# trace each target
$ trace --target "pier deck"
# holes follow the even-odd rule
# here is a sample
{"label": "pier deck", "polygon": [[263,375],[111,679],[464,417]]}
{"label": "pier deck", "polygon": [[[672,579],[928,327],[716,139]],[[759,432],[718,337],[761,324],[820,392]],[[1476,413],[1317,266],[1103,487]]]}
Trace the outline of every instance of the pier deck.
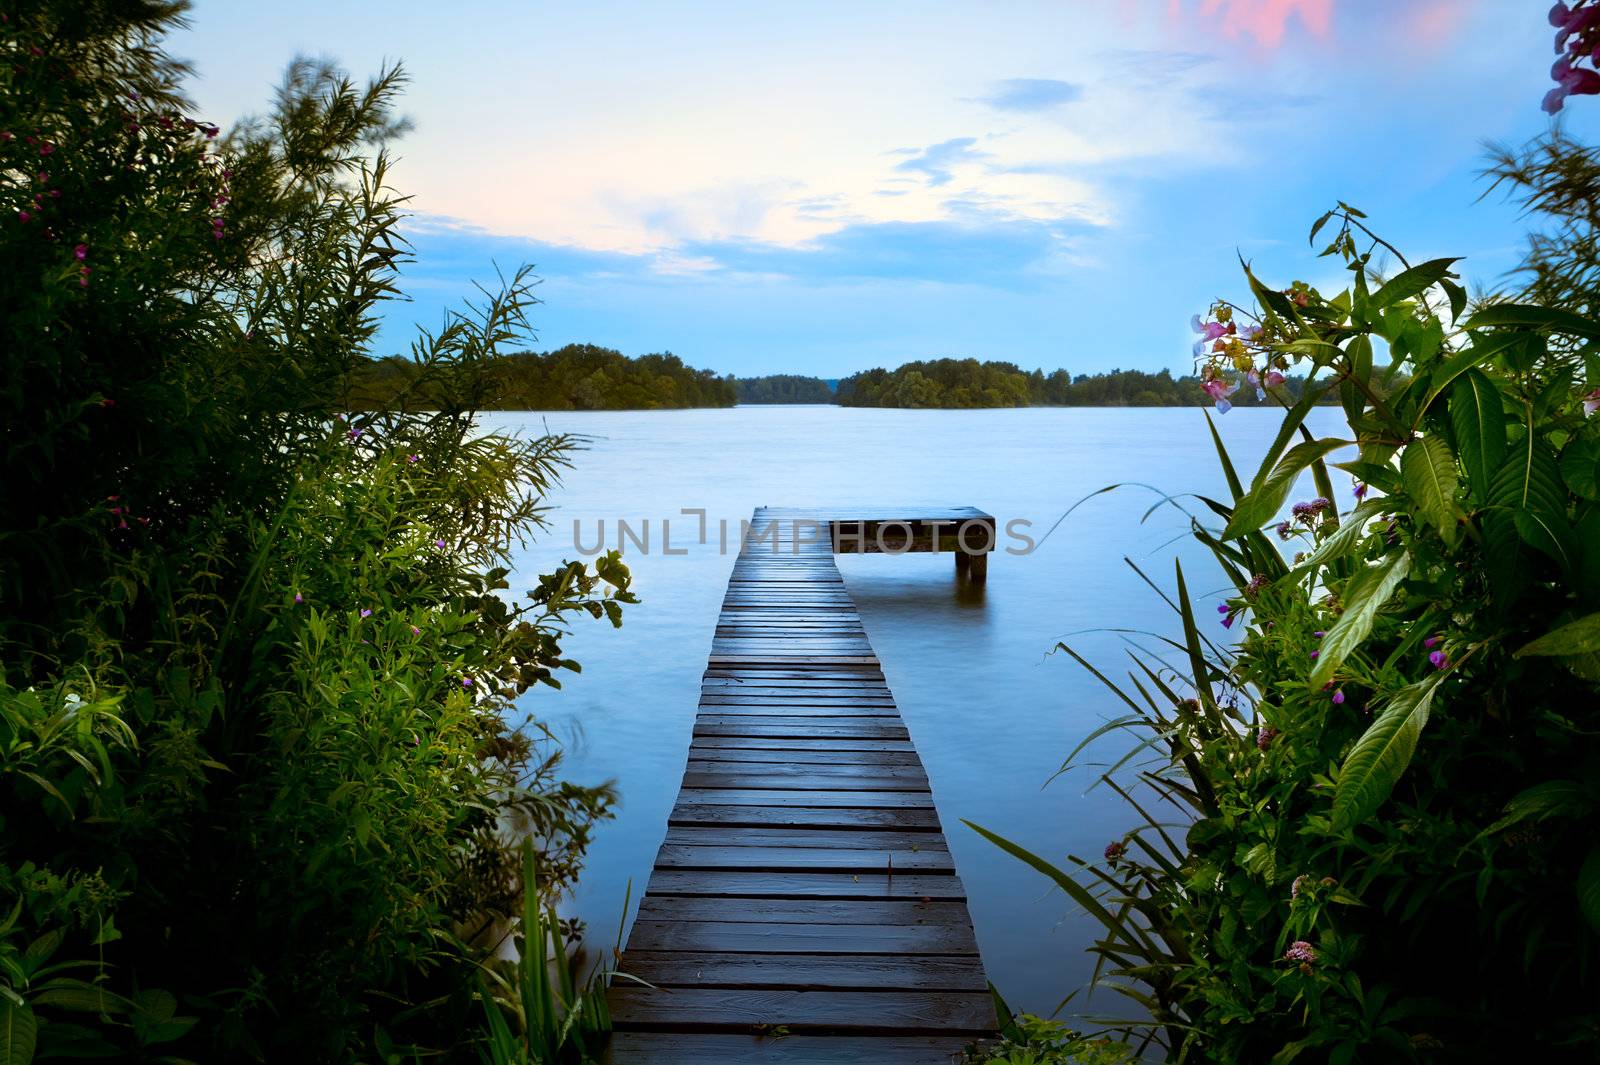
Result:
{"label": "pier deck", "polygon": [[[841,523],[880,520],[863,514],[761,507],[753,518],[752,539],[737,559],[716,628],[682,786],[619,967],[655,988],[614,980],[609,999],[615,1027],[609,1054],[614,1065],[737,1062],[947,1064],[974,1040],[994,1034],[996,1020],[965,900],[920,761],[832,556]],[[776,531],[779,548],[757,538]],[[984,516],[961,507],[961,519]]]}

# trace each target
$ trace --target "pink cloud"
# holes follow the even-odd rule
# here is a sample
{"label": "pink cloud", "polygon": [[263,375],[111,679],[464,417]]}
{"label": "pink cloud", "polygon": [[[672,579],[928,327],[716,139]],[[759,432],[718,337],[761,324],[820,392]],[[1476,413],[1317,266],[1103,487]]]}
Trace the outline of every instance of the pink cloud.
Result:
{"label": "pink cloud", "polygon": [[1266,48],[1275,48],[1281,43],[1291,19],[1297,18],[1314,36],[1325,37],[1331,28],[1334,0],[1204,0],[1201,10],[1203,16],[1221,16],[1223,32],[1230,36],[1249,35]]}

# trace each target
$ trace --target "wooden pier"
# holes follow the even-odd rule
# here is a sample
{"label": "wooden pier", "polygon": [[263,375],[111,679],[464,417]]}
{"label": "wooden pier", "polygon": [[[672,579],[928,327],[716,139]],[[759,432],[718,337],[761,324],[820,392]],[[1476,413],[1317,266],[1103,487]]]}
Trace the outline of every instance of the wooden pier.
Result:
{"label": "wooden pier", "polygon": [[608,1059],[616,1065],[716,1065],[731,1062],[948,1064],[975,1040],[993,1035],[997,1023],[960,882],[934,807],[928,780],[831,554],[865,531],[869,550],[882,549],[877,525],[903,526],[903,543],[938,544],[948,522],[988,521],[988,546],[969,536],[969,562],[957,571],[974,580],[970,559],[993,548],[993,520],[967,507],[901,513],[760,508],[733,571],[714,638],[682,787],[619,967],[655,987],[614,979],[609,998],[615,1028]]}

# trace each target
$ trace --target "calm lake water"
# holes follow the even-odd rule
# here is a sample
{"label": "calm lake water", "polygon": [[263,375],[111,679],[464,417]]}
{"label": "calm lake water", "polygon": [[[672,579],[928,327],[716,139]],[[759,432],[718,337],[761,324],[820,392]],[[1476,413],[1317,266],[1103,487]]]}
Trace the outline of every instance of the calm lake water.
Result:
{"label": "calm lake water", "polygon": [[[622,796],[615,820],[599,827],[571,911],[588,921],[593,944],[610,946],[630,880],[636,907],[678,789],[712,632],[736,550],[719,554],[715,523],[726,518],[734,532],[758,505],[907,504],[974,505],[1005,521],[1028,518],[1038,539],[1072,503],[1113,482],[1140,482],[1166,493],[1226,494],[1200,409],[1032,409],[985,411],[908,411],[776,406],[694,411],[503,413],[485,417],[489,427],[518,433],[573,432],[593,438],[552,502],[551,530],[516,560],[524,591],[535,574],[574,554],[573,523],[592,547],[601,520],[614,547],[617,520],[651,528],[651,554],[627,551],[642,604],[630,609],[620,631],[602,623],[580,624],[565,649],[585,667],[561,689],[529,692],[523,703],[567,741],[567,775],[584,782],[615,780]],[[1188,520],[1169,507],[1144,517],[1158,497],[1150,488],[1128,488],[1087,501],[1030,555],[993,554],[985,589],[957,589],[950,556],[846,555],[837,560],[931,779],[937,806],[963,880],[988,974],[1012,1006],[1047,1013],[1090,977],[1095,926],[1041,876],[993,847],[960,823],[967,818],[1053,859],[1097,855],[1132,822],[1118,799],[1082,768],[1045,784],[1080,738],[1118,711],[1111,695],[1068,657],[1048,653],[1062,638],[1117,677],[1130,639],[1109,629],[1175,632],[1175,616],[1123,561],[1125,555],[1169,589],[1177,556],[1209,624],[1224,582],[1184,535]],[[1275,410],[1236,410],[1216,421],[1247,480],[1279,425]],[[1343,431],[1338,410],[1315,410],[1309,426],[1320,436]],[[1091,1011],[1121,1011],[1121,998],[1106,992],[1086,1004]],[[680,509],[706,509],[713,534],[700,545],[697,520]],[[674,556],[660,553],[661,520],[670,525]]]}

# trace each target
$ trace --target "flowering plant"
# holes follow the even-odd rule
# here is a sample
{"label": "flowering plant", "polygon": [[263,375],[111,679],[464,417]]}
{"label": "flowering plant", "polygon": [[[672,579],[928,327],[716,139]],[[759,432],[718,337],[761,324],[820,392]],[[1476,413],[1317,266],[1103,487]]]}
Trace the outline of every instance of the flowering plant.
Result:
{"label": "flowering plant", "polygon": [[[1233,587],[1217,609],[1235,644],[1217,642],[1178,568],[1173,599],[1181,617],[1183,669],[1141,659],[1127,686],[1103,676],[1130,710],[1083,741],[1121,730],[1139,735],[1131,772],[1103,777],[1133,802],[1144,822],[1076,876],[982,828],[978,830],[1048,875],[1107,930],[1093,950],[1150,1017],[1127,1028],[1163,1043],[1174,1058],[1281,1062],[1306,1052],[1331,1061],[1513,1054],[1530,1042],[1594,1053],[1600,1042],[1593,1005],[1600,953],[1600,513],[1600,321],[1559,306],[1469,300],[1446,258],[1413,265],[1369,229],[1360,211],[1340,203],[1311,227],[1350,274],[1350,287],[1330,296],[1302,283],[1272,287],[1244,266],[1251,302],[1220,301],[1196,321],[1207,389],[1225,412],[1227,394],[1293,368],[1308,377],[1256,472],[1246,482],[1212,429],[1229,492],[1192,525]],[[1303,423],[1319,395],[1339,397],[1351,436],[1316,439]],[[1316,498],[1289,505],[1301,475],[1310,475]],[[1387,252],[1401,269],[1383,279],[1374,258]],[[1329,461],[1357,482],[1338,492]]]}

